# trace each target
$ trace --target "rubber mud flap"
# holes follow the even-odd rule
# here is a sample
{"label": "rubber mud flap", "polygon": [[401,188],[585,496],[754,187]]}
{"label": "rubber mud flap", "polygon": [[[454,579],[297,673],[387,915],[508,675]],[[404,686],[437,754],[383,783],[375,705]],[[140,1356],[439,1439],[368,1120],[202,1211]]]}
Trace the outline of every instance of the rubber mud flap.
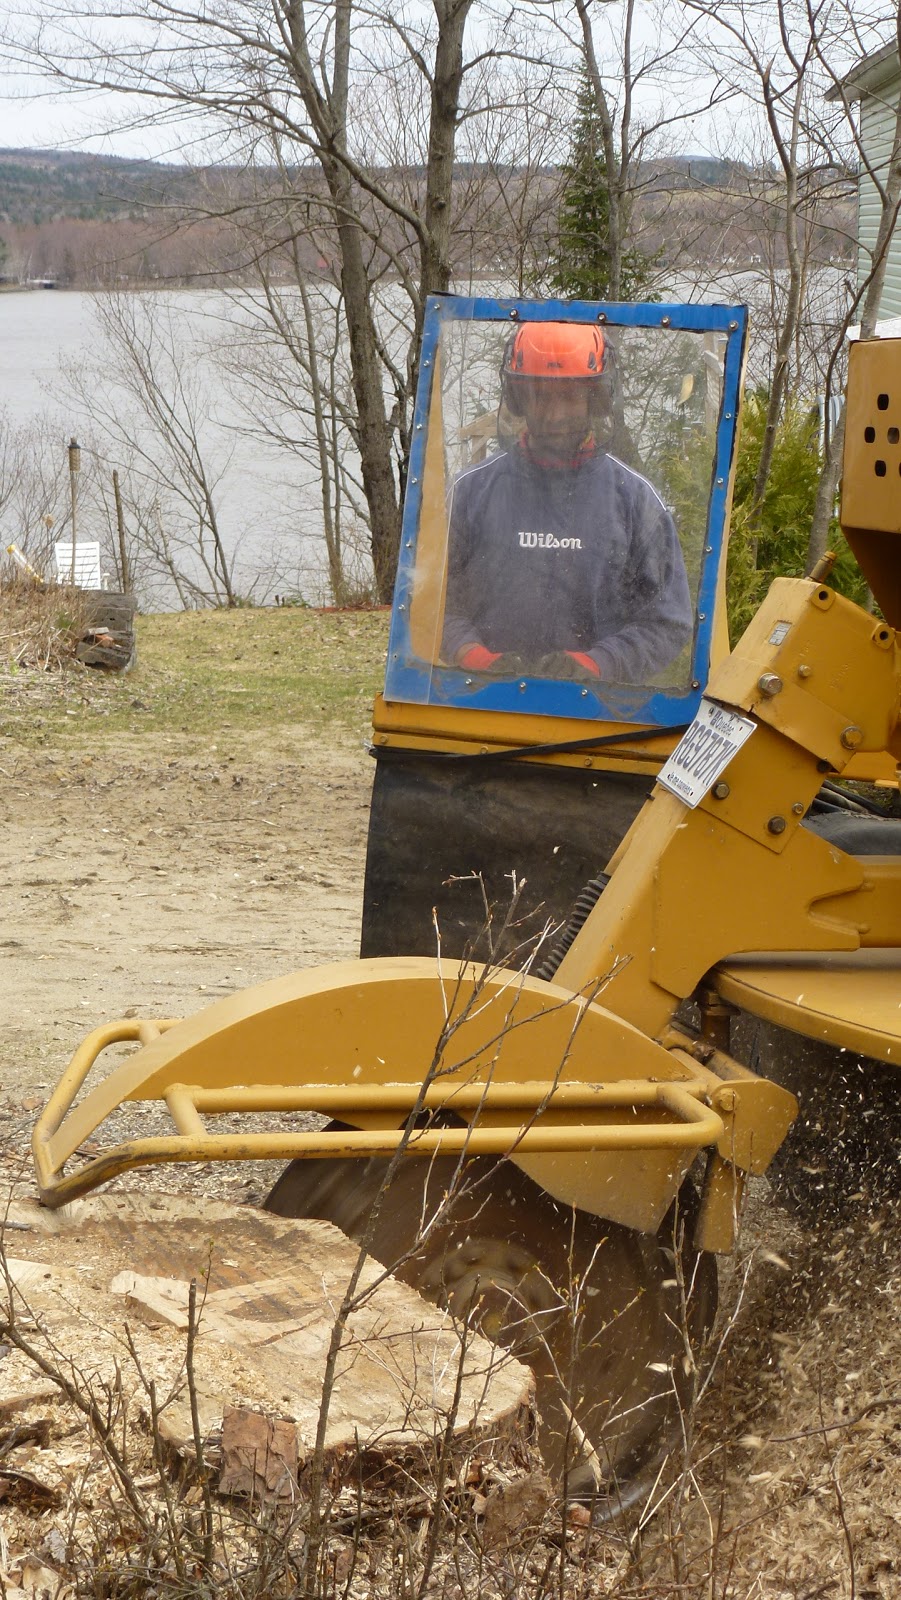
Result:
{"label": "rubber mud flap", "polygon": [[509,911],[514,880],[524,880],[514,921],[491,951],[492,959],[504,957],[540,931],[548,920],[562,924],[586,881],[604,868],[649,794],[654,777],[516,763],[482,762],[403,753],[379,757],[371,804],[361,944],[361,957],[433,954],[437,948],[435,916],[439,926],[442,955],[456,960],[466,953],[487,960],[485,901],[493,907],[494,939]]}

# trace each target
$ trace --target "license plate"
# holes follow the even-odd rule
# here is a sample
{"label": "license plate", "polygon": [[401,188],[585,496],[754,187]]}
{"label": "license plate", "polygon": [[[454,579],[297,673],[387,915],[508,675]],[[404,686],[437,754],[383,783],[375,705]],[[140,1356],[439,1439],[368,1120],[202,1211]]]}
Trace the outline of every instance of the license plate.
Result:
{"label": "license plate", "polygon": [[690,807],[695,807],[709,791],[755,729],[755,722],[703,698],[695,718],[659,773],[658,781]]}

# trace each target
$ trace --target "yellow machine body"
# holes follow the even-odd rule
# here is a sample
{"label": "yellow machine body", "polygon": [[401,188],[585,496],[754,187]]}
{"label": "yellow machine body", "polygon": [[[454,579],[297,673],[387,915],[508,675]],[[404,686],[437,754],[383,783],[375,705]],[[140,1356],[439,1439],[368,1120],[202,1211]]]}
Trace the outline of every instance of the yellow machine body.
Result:
{"label": "yellow machine body", "polygon": [[[554,1197],[635,1228],[656,1229],[692,1160],[706,1148],[749,1171],[763,1171],[793,1119],[791,1096],[718,1058],[674,1030],[662,1043],[650,1039],[590,997],[598,983],[579,996],[528,976],[411,958],[355,962],[291,975],[238,994],[178,1024],[124,1023],[97,1030],[81,1047],[36,1125],[34,1151],[42,1199],[59,1206],[129,1168],[166,1161],[391,1155],[403,1139],[409,1156],[507,1154]],[[172,1116],[173,1134],[113,1144],[92,1162],[62,1175],[78,1148],[124,1100],[163,1100]],[[327,1111],[360,1131],[211,1133],[204,1119],[228,1112],[277,1113]],[[71,1108],[98,1056],[111,1045],[143,1037],[143,1047]],[[402,1132],[411,1111],[451,1112],[458,1125]]]}
{"label": "yellow machine body", "polygon": [[[587,767],[651,781],[666,756],[658,782],[609,861],[603,887],[568,926],[549,980],[500,961],[392,954],[288,975],[226,999],[182,1022],[121,1021],[96,1030],[78,1050],[34,1128],[33,1150],[42,1200],[59,1207],[119,1173],[151,1163],[274,1158],[291,1162],[267,1202],[282,1214],[327,1216],[456,1315],[478,1316],[533,1365],[548,1461],[573,1463],[573,1439],[588,1441],[591,1490],[646,1466],[683,1402],[685,1338],[709,1329],[716,1297],[708,1258],[683,1254],[687,1219],[695,1252],[728,1251],[734,1240],[745,1175],[766,1172],[796,1116],[795,1097],[730,1056],[727,1016],[734,1005],[796,1032],[893,1063],[901,1057],[901,855],[855,855],[804,825],[825,778],[878,774],[893,783],[901,750],[901,678],[898,491],[883,482],[901,469],[901,343],[852,351],[843,520],[884,615],[871,615],[816,579],[778,579],[733,652],[715,661],[699,716],[671,756],[675,735],[648,728],[516,716],[476,709],[378,702],[376,745],[446,757],[507,751],[522,769]],[[166,1104],[172,1132],[117,1141],[105,1126],[122,1102]],[[570,1382],[559,1368],[571,1357],[580,1316],[560,1317],[575,1238],[592,1312]],[[453,1232],[440,1219],[424,1246],[420,1224],[465,1170],[476,1175]],[[741,726],[743,741],[707,770],[713,716]],[[137,1048],[97,1082],[88,1081],[104,1050],[130,1042]],[[678,1257],[698,1292],[695,1311],[679,1299]],[[297,1128],[299,1111],[336,1118],[324,1128]],[[692,761],[704,776],[685,799],[679,785]],[[698,1004],[699,1035],[679,1022],[688,999]],[[705,1157],[699,1207],[685,1177]],[[79,1152],[97,1134],[101,1153],[86,1162]],[[389,1178],[395,1185],[393,1205],[378,1201]]]}
{"label": "yellow machine body", "polygon": [[[694,810],[658,785],[610,865],[611,880],[549,984],[524,974],[416,957],[365,961],[280,978],[176,1024],[115,1023],[82,1046],[35,1128],[34,1147],[42,1198],[58,1205],[127,1167],[153,1161],[390,1153],[401,1141],[409,1153],[507,1153],[554,1196],[632,1226],[654,1229],[699,1150],[712,1154],[703,1243],[727,1248],[732,1236],[730,1207],[711,1211],[713,1193],[727,1194],[718,1162],[739,1173],[764,1170],[791,1123],[792,1097],[673,1027],[678,1006],[704,984],[762,1015],[891,1061],[901,1047],[894,987],[901,944],[901,860],[851,857],[801,825],[826,772],[840,774],[868,755],[896,762],[900,753],[901,656],[895,629],[814,580],[777,580],[736,649],[713,670],[707,696],[754,719],[754,733]],[[892,351],[857,347],[852,354],[850,470],[846,467],[844,505],[860,550],[873,549],[870,577],[892,589],[896,568],[884,554],[900,523],[874,470],[860,486],[858,423],[896,385],[901,405],[901,359]],[[172,1138],[131,1141],[66,1174],[79,1145],[126,1099],[166,1100],[175,1123]],[[235,1110],[262,1112],[328,1109],[358,1133],[209,1133],[204,1118]],[[71,1109],[96,1058],[107,1044],[131,1038],[143,1047]],[[441,1105],[459,1125],[400,1131],[407,1117]],[[470,740],[514,738],[501,719],[489,731],[471,714]],[[638,767],[654,759],[638,733],[622,754]],[[402,726],[397,709],[381,708],[376,725]],[[860,396],[877,384],[874,404]]]}
{"label": "yellow machine body", "polygon": [[[825,770],[840,772],[854,751],[895,748],[901,686],[901,657],[894,631],[823,585],[807,580],[779,580],[734,653],[711,680],[710,697],[753,716],[755,732],[727,769],[728,777],[694,809],[658,787],[613,861],[611,880],[549,985],[522,974],[413,959],[353,963],[281,979],[227,1000],[160,1033],[73,1108],[84,1079],[103,1045],[153,1027],[126,1023],[83,1046],[36,1125],[34,1149],[43,1199],[57,1205],[121,1170],[151,1161],[389,1153],[403,1140],[407,1153],[508,1154],[554,1196],[632,1226],[654,1229],[699,1150],[711,1152],[699,1244],[728,1249],[738,1175],[765,1169],[793,1120],[793,1097],[672,1026],[679,1004],[722,967],[724,996],[736,991],[730,958],[744,952],[804,953],[809,961],[798,978],[816,1027],[831,983],[827,969],[817,985],[819,956],[901,948],[901,861],[851,858],[800,825]],[[62,1170],[86,1138],[125,1099],[166,1100],[176,1126],[172,1139],[129,1141],[67,1176]],[[280,1111],[327,1110],[360,1128],[358,1136],[282,1133],[209,1135],[203,1117],[231,1111]],[[397,1131],[404,1118],[438,1103],[459,1117],[460,1128]],[[773,962],[741,969],[746,991]]]}

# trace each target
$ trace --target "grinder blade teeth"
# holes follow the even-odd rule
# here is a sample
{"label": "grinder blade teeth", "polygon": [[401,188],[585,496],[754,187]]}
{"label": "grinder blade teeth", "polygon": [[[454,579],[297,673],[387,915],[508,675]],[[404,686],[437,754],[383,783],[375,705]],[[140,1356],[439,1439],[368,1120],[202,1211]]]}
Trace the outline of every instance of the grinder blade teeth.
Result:
{"label": "grinder blade teeth", "polygon": [[[383,1159],[328,1158],[291,1163],[276,1184],[265,1205],[282,1215],[328,1219],[359,1244],[368,1235],[369,1252],[395,1275],[529,1365],[535,1375],[540,1447],[547,1463],[571,1496],[605,1493],[620,1506],[625,1488],[657,1465],[679,1427],[681,1408],[690,1401],[685,1342],[698,1343],[709,1329],[715,1307],[715,1271],[710,1257],[698,1259],[683,1242],[677,1252],[683,1271],[674,1273],[673,1224],[655,1239],[557,1203],[511,1163],[481,1157],[460,1165],[454,1158],[404,1159],[384,1190],[389,1163]],[[686,1310],[683,1288],[693,1287]]]}

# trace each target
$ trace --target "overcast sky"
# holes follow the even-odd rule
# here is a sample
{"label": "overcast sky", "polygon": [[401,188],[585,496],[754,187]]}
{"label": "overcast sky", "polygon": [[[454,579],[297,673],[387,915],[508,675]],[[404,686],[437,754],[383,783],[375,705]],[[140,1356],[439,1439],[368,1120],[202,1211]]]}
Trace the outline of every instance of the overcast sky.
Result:
{"label": "overcast sky", "polygon": [[[34,85],[22,77],[0,70],[0,148],[25,149],[83,149],[105,154],[169,161],[183,161],[191,157],[189,144],[177,135],[170,122],[128,131],[114,127],[117,118],[125,115],[125,98],[107,91],[92,96],[68,94],[57,85],[40,95],[34,93]],[[113,132],[103,132],[113,126]]]}
{"label": "overcast sky", "polygon": [[[135,115],[136,104],[109,90],[92,94],[68,92],[58,81],[50,80],[44,93],[37,93],[41,81],[3,69],[0,61],[0,148],[85,149],[104,154],[176,162],[206,163],[222,157],[223,146],[217,142],[207,122],[185,118],[180,125],[167,115],[150,113],[147,126],[128,127],[129,119]],[[694,153],[730,147],[739,128],[746,133],[747,115],[734,124],[735,103],[731,101],[710,114],[701,114],[672,130],[674,141]],[[636,90],[633,111],[640,116],[645,93],[650,107],[659,97],[654,76]],[[18,13],[27,15],[40,8],[41,0],[13,0]],[[680,76],[677,81],[690,104],[695,97],[689,90],[689,81]],[[704,90],[704,70],[693,82],[693,91]],[[617,49],[605,52],[601,41],[602,60],[614,61]],[[641,44],[641,26],[639,21],[635,40]],[[867,10],[868,0],[859,0]]]}
{"label": "overcast sky", "polygon": [[[201,164],[223,158],[224,149],[207,120],[185,118],[179,125],[170,109],[166,114],[148,115],[148,101],[136,103],[107,90],[95,95],[69,91],[56,79],[40,79],[4,69],[0,54],[0,148],[85,149],[109,155]],[[24,38],[32,20],[40,16],[52,20],[56,6],[50,0],[0,0],[0,15],[9,7],[10,31],[13,38],[21,22]],[[621,4],[615,3],[604,9],[597,28],[598,51],[609,68],[617,59],[616,20]],[[638,115],[645,101],[656,103],[660,93],[659,74],[652,74],[648,80],[632,87]],[[648,25],[639,7],[633,38],[633,52],[658,47],[657,31],[649,42]],[[121,16],[116,23],[117,37],[145,41],[145,29]],[[707,144],[703,117],[690,135],[686,126],[680,130],[681,140],[696,150]],[[142,113],[148,118],[148,126],[129,128],[130,119],[138,120]],[[100,9],[116,15],[114,0],[101,0]],[[78,0],[64,0],[64,4],[77,16]],[[408,0],[413,8],[421,4],[429,11],[428,0]],[[470,43],[477,23],[469,28]],[[668,77],[668,94],[674,87]],[[6,59],[11,63],[15,58],[11,52]],[[93,8],[85,5],[86,17]]]}

